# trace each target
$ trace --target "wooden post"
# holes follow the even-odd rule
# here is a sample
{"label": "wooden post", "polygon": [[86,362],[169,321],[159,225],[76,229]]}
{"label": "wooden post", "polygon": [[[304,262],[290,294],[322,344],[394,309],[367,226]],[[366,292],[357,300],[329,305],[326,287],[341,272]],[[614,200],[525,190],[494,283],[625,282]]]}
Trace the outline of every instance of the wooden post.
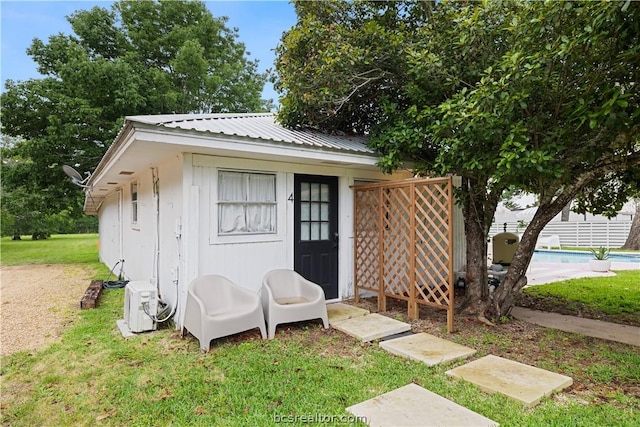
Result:
{"label": "wooden post", "polygon": [[377,187],[378,199],[378,228],[379,262],[378,268],[379,270],[378,309],[380,311],[386,311],[386,296],[384,290],[384,279],[385,267],[384,269],[385,261],[384,232],[385,228],[384,223],[384,208],[383,187]]}
{"label": "wooden post", "polygon": [[415,276],[416,262],[415,258],[416,258],[415,248],[417,243],[416,240],[416,220],[415,222],[416,211],[415,206],[416,202],[415,193],[417,189],[415,182],[409,185],[410,197],[409,213],[410,217],[410,229],[408,230],[409,236],[410,247],[408,264],[409,272],[410,293],[408,307],[408,316],[412,319],[418,319],[419,315],[419,310],[416,298],[416,280]]}
{"label": "wooden post", "polygon": [[354,244],[353,262],[354,292],[354,297],[355,303],[359,303],[358,277],[358,216],[359,212],[358,205],[358,190],[354,188],[354,211],[353,222]]}
{"label": "wooden post", "polygon": [[448,263],[449,270],[448,277],[449,306],[447,312],[447,329],[449,334],[455,331],[454,320],[454,310],[455,306],[454,301],[455,290],[454,277],[454,271],[453,261],[454,255],[453,251],[454,247],[453,238],[454,234],[453,231],[453,197],[452,178],[449,176],[447,184],[448,210],[447,221],[448,219],[448,254],[449,258]]}

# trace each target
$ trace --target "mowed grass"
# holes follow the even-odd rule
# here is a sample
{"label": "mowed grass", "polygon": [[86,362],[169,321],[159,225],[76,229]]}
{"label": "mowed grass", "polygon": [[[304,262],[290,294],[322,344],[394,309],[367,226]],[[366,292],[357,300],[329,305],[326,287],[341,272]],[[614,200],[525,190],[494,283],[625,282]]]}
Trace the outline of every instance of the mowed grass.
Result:
{"label": "mowed grass", "polygon": [[[115,323],[122,317],[123,289],[105,290],[96,309],[78,311],[76,319],[64,333],[61,340],[41,351],[17,353],[2,357],[0,365],[0,423],[13,426],[56,425],[83,425],[136,426],[159,425],[198,426],[270,426],[283,419],[292,425],[304,425],[302,417],[322,416],[325,425],[347,425],[352,420],[345,408],[413,382],[506,426],[554,426],[579,425],[640,426],[640,404],[636,396],[609,389],[582,396],[580,390],[545,399],[532,410],[499,394],[489,394],[466,382],[454,380],[444,373],[464,360],[433,367],[389,354],[374,343],[361,343],[333,329],[323,330],[318,320],[279,327],[275,340],[260,340],[257,330],[214,341],[210,353],[200,353],[198,340],[190,336],[183,338],[171,327],[123,340]],[[530,361],[544,368],[575,376],[579,383],[591,382],[635,384],[640,380],[640,352],[629,346],[608,343],[551,330],[542,332],[533,345],[547,348],[550,354],[559,353],[555,360]],[[477,348],[480,357],[503,345],[509,352],[533,340],[514,334],[501,334],[501,329],[481,327],[476,335],[470,336],[471,327],[448,338]],[[577,364],[592,359],[598,360],[588,372]],[[69,241],[55,238],[44,242],[56,247]],[[18,258],[37,262],[39,256],[13,255]],[[84,264],[91,257],[82,253],[78,258]],[[29,246],[11,246],[14,253]],[[40,261],[51,260],[50,255],[41,255]],[[93,256],[97,258],[97,247],[93,245]],[[50,248],[40,253],[61,251]],[[356,421],[353,425],[366,425]]]}
{"label": "mowed grass", "polygon": [[98,262],[98,234],[72,234],[70,235],[53,235],[47,240],[31,240],[30,236],[23,236],[23,240],[13,240],[9,237],[5,237],[0,240],[0,265],[58,264],[85,263],[93,263]]}
{"label": "mowed grass", "polygon": [[[471,384],[449,378],[445,371],[465,361],[431,367],[389,354],[374,343],[363,344],[332,329],[325,331],[318,322],[307,322],[279,328],[275,340],[261,340],[256,330],[213,342],[210,353],[201,354],[197,340],[190,336],[183,338],[171,328],[143,334],[127,340],[121,337],[114,323],[122,314],[123,289],[105,291],[98,309],[80,311],[80,320],[64,334],[62,340],[39,352],[22,352],[2,358],[2,424],[16,426],[51,425],[110,425],[269,426],[286,417],[321,416],[332,421],[320,425],[346,425],[341,421],[350,420],[347,407],[413,382],[504,425],[512,426],[569,425],[599,425],[636,426],[640,420],[638,400],[623,393],[606,394],[607,402],[587,403],[566,394],[564,398],[547,398],[532,410],[499,394],[486,394]],[[591,346],[605,366],[629,366],[625,369],[582,373],[594,379],[629,381],[639,377],[640,355],[624,346],[603,346],[601,350]],[[561,351],[568,343],[566,334],[551,331],[540,345],[553,345]],[[488,332],[472,344],[484,355],[494,333]],[[559,371],[552,363],[544,368]]]}
{"label": "mowed grass", "polygon": [[629,270],[627,271],[617,271],[616,276],[597,278],[582,278],[529,287],[524,290],[526,294],[540,298],[553,298],[558,305],[570,308],[577,304],[587,306],[593,310],[612,315],[635,315],[640,321],[640,270]]}

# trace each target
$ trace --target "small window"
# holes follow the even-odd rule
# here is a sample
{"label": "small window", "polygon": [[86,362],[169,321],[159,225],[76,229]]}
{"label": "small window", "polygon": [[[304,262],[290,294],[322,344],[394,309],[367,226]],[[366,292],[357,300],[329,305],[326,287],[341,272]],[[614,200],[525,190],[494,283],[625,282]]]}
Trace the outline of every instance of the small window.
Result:
{"label": "small window", "polygon": [[138,195],[137,182],[133,182],[131,185],[131,195],[132,217],[132,224],[134,225],[138,225]]}
{"label": "small window", "polygon": [[276,174],[254,173],[230,171],[220,171],[218,175],[218,235],[248,234],[276,234]]}
{"label": "small window", "polygon": [[317,183],[301,182],[300,209],[301,207],[300,220],[300,228],[301,226],[300,239],[303,241],[317,241],[330,239],[330,219],[329,215],[330,207],[330,191],[329,184]]}

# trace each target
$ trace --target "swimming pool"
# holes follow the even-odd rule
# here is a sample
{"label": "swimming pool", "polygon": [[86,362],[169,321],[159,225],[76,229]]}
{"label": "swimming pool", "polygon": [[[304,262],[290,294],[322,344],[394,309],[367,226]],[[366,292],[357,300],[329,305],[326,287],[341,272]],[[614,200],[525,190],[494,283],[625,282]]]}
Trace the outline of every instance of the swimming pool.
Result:
{"label": "swimming pool", "polygon": [[[532,260],[534,262],[545,262],[568,263],[588,263],[590,259],[594,259],[592,253],[587,251],[580,252],[553,250],[535,250]],[[608,258],[613,262],[626,262],[640,264],[640,254],[627,254],[611,253]]]}

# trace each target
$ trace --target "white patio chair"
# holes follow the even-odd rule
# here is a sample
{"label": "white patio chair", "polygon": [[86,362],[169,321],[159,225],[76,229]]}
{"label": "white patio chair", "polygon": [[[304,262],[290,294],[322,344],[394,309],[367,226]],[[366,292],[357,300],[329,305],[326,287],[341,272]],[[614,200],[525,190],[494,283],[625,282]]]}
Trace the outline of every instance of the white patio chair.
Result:
{"label": "white patio chair", "polygon": [[324,291],[319,285],[305,279],[295,271],[283,269],[269,271],[264,277],[261,292],[262,304],[268,328],[268,338],[273,339],[275,334],[276,326],[280,324],[320,318],[326,330],[329,326]]}
{"label": "white patio chair", "polygon": [[543,237],[539,237],[536,243],[536,249],[540,248],[544,248],[551,249],[555,247],[559,249],[561,249],[560,239],[559,235],[549,235],[551,236]]}
{"label": "white patio chair", "polygon": [[193,280],[189,285],[185,310],[185,315],[181,335],[185,335],[185,329],[199,340],[201,351],[208,352],[211,340],[241,332],[255,328],[259,328],[263,339],[266,338],[265,321],[259,296],[255,293],[241,287],[222,276],[216,275],[204,275]]}

